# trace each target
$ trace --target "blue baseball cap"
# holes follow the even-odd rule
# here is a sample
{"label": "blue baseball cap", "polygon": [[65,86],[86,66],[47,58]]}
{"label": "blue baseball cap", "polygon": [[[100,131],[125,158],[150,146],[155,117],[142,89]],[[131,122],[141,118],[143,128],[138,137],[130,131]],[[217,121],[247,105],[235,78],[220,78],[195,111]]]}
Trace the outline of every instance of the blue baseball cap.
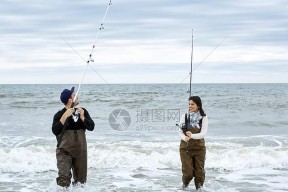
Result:
{"label": "blue baseball cap", "polygon": [[75,88],[73,87],[72,86],[71,90],[65,89],[62,91],[60,98],[61,102],[65,104],[66,105],[69,99],[74,91]]}

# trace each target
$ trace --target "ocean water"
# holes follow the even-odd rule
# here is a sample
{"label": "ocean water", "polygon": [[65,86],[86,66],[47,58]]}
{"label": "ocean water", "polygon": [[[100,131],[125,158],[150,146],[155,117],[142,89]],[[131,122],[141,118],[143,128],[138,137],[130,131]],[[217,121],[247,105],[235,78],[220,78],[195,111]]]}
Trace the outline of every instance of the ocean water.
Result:
{"label": "ocean water", "polygon": [[[179,138],[176,125],[181,114],[187,111],[188,97],[187,90],[188,86],[184,84],[151,84],[147,85],[82,85],[79,97],[80,102],[79,107],[86,107],[96,124],[94,132],[86,132],[88,143],[88,182],[83,186],[70,187],[67,191],[181,191],[181,164],[179,154]],[[288,84],[194,84],[192,93],[201,97],[203,102],[203,107],[209,118],[209,127],[206,139],[207,150],[206,165],[206,180],[204,186],[204,191],[232,192],[241,191],[288,191],[288,101]],[[74,85],[0,85],[0,191],[55,191],[59,190],[56,184],[57,171],[55,154],[56,140],[51,131],[51,126],[54,114],[63,107],[59,99],[59,95],[64,88],[70,88]],[[195,186],[191,183],[189,188],[192,192]]]}

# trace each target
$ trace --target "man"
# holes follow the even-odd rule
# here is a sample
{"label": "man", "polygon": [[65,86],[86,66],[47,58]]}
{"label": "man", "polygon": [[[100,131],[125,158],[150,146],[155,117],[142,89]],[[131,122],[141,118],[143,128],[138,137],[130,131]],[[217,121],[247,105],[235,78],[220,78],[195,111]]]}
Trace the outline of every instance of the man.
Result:
{"label": "man", "polygon": [[[75,104],[73,108],[71,108],[72,103],[75,97],[74,87],[70,90],[64,89],[61,94],[60,99],[65,106],[62,110],[58,111],[54,116],[52,127],[52,132],[56,137],[58,141],[59,145],[56,150],[56,155],[58,171],[58,176],[56,180],[57,184],[63,187],[69,187],[70,185],[72,176],[71,171],[72,169],[74,179],[73,184],[81,183],[82,184],[86,182],[87,176],[87,145],[85,133],[86,130],[93,131],[95,126],[94,122],[91,118],[87,110],[83,108],[74,108],[79,102],[78,98],[76,98],[74,104]],[[59,139],[60,134],[63,128],[66,121],[67,121],[65,130],[61,142]]]}

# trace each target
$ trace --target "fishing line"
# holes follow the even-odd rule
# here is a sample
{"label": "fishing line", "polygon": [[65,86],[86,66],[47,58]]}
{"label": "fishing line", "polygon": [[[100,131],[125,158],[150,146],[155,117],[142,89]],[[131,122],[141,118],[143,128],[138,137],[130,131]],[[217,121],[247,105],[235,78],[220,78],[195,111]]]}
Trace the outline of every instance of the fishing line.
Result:
{"label": "fishing line", "polygon": [[[79,54],[62,36],[59,37],[74,51],[85,63],[87,62],[84,57]],[[107,84],[109,84],[96,70],[89,62],[89,66],[103,81]]]}
{"label": "fishing line", "polygon": [[[218,45],[217,43],[217,45],[203,60],[195,67],[192,69],[192,72],[199,68],[200,65],[204,63],[204,62],[217,48],[222,45],[222,43],[231,35],[226,36]],[[185,81],[186,81],[186,79],[190,76],[190,72],[189,74],[185,76],[185,78],[181,81],[179,82],[182,83]]]}
{"label": "fishing line", "polygon": [[197,68],[211,55],[221,44],[222,46],[222,44],[229,36],[230,35],[227,36],[213,49],[200,63],[193,69],[194,71],[198,69]]}

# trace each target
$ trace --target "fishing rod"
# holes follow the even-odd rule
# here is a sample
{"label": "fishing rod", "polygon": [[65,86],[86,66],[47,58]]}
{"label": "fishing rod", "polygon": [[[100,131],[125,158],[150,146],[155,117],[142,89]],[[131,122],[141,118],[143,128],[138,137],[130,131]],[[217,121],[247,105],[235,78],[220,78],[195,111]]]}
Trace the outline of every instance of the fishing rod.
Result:
{"label": "fishing rod", "polygon": [[[192,42],[191,47],[191,61],[190,76],[190,88],[189,90],[190,94],[189,95],[191,98],[192,94],[192,80],[193,64],[193,27],[192,29],[192,33],[191,42],[192,40],[191,44]],[[190,117],[189,110],[188,111],[188,119],[187,118],[187,114],[185,114],[185,128],[187,132],[188,129],[188,125],[190,121]],[[190,141],[189,139],[186,143],[186,153],[189,154],[189,141]],[[186,136],[186,132],[182,130],[184,133]],[[189,121],[187,120],[189,119]]]}
{"label": "fishing rod", "polygon": [[191,61],[190,76],[190,96],[193,94],[191,94],[192,80],[192,75],[193,61],[193,28],[192,30],[192,38],[191,53]]}
{"label": "fishing rod", "polygon": [[[93,45],[92,44],[92,49],[89,55],[89,57],[87,61],[86,60],[86,65],[84,70],[82,74],[80,82],[79,82],[77,90],[72,102],[70,108],[74,108],[75,106],[75,102],[78,96],[83,80],[89,64],[91,63],[89,62],[94,62],[94,60],[92,57],[96,46],[97,40],[98,42],[99,35],[104,28],[104,22],[107,15],[109,9],[112,4],[112,0],[110,0],[107,7],[104,15],[99,28],[96,38]],[[58,144],[57,142],[57,147],[59,147],[63,137],[65,131],[68,125],[68,117],[65,122],[61,132],[57,138]]]}
{"label": "fishing rod", "polygon": [[[192,94],[192,78],[193,62],[193,29],[192,27],[192,31],[191,46],[191,61],[190,74],[189,72],[190,78],[190,84],[189,95],[191,98]],[[186,135],[187,127],[188,127],[187,114],[185,114],[185,124],[183,125],[176,124],[176,126],[180,127],[185,135]],[[186,153],[189,153],[188,149],[189,141],[189,139],[186,143]],[[190,114],[188,118],[190,119]]]}

